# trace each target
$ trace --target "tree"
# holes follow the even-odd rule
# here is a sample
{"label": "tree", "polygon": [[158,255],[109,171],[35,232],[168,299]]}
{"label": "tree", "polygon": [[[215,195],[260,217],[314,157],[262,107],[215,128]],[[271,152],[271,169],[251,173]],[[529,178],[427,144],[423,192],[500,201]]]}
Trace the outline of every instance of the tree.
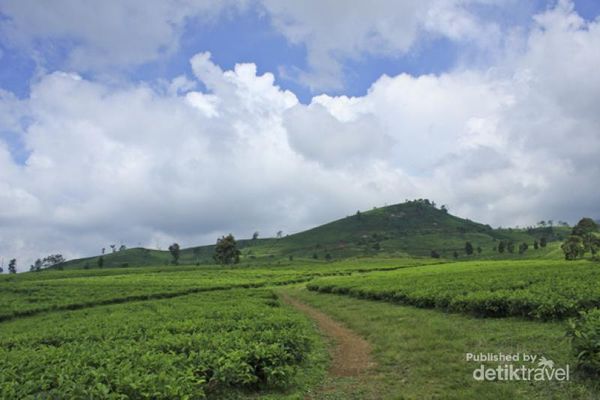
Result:
{"label": "tree", "polygon": [[174,243],[168,247],[168,249],[173,259],[173,264],[177,265],[180,255],[180,247],[178,243]]}
{"label": "tree", "polygon": [[34,263],[33,266],[33,270],[37,272],[38,272],[42,269],[43,265],[43,264],[42,260],[38,258]]}
{"label": "tree", "polygon": [[539,248],[539,244],[537,240],[535,240],[533,244],[534,250],[537,250]]}
{"label": "tree", "polygon": [[332,257],[330,254],[331,253],[326,253],[325,258],[327,261],[331,261]]}
{"label": "tree", "polygon": [[126,250],[126,246],[123,244],[119,247],[119,251],[124,251]]}
{"label": "tree", "polygon": [[500,243],[498,245],[498,252],[500,253],[504,253],[505,247],[505,243],[504,241],[500,241]]}
{"label": "tree", "polygon": [[510,241],[509,243],[508,241],[507,248],[508,252],[512,254],[513,252],[514,254],[514,246],[515,248],[514,242]]}
{"label": "tree", "polygon": [[585,253],[585,249],[583,241],[581,237],[577,235],[570,235],[561,246],[561,248],[565,255],[565,260],[574,260],[579,257],[583,257],[584,253]]}
{"label": "tree", "polygon": [[255,241],[257,240],[259,236],[259,232],[257,231],[256,231],[253,233],[252,240]]}
{"label": "tree", "polygon": [[523,254],[527,251],[528,247],[528,244],[524,242],[520,244],[518,249],[519,253],[519,254]]}
{"label": "tree", "polygon": [[482,253],[482,249],[481,246],[478,246],[477,249],[476,248],[478,254],[481,254]]}
{"label": "tree", "polygon": [[239,263],[240,256],[240,252],[237,248],[237,244],[232,234],[218,238],[215,249],[215,253],[213,256],[214,260],[219,263],[224,265],[229,264]]}
{"label": "tree", "polygon": [[102,255],[106,254],[105,253],[105,249],[106,251],[105,247],[102,247],[101,252]]}
{"label": "tree", "polygon": [[110,246],[111,248],[113,253],[117,252],[116,251],[116,246],[115,244],[111,244]]}
{"label": "tree", "polygon": [[103,256],[100,256],[98,259],[98,266],[99,268],[103,268],[104,264],[104,260]]}
{"label": "tree", "polygon": [[282,238],[283,232],[280,230],[279,230],[276,235],[278,239]]}
{"label": "tree", "polygon": [[431,257],[434,258],[440,258],[440,254],[436,251],[435,250],[431,250]]}
{"label": "tree", "polygon": [[449,209],[448,211],[448,206],[444,204],[445,205],[442,205],[440,209],[445,213],[448,213]]}
{"label": "tree", "polygon": [[288,259],[289,257],[289,261],[293,261],[294,258],[293,255],[289,255]]}
{"label": "tree", "polygon": [[318,259],[318,254],[317,253],[313,253],[312,258],[314,259]]}
{"label": "tree", "polygon": [[582,237],[582,238],[587,235],[593,233],[598,232],[598,225],[590,218],[583,218],[572,228],[572,235],[576,235]]}
{"label": "tree", "polygon": [[579,257],[583,257],[588,250],[594,257],[600,247],[600,239],[596,236],[596,232],[598,232],[598,224],[590,218],[582,218],[573,228],[571,234],[561,246],[567,260],[573,260]]}
{"label": "tree", "polygon": [[546,237],[542,237],[540,240],[539,244],[542,248],[546,247],[547,243],[547,241]]}
{"label": "tree", "polygon": [[8,272],[13,274],[17,274],[16,273],[17,260],[13,258],[13,259],[10,260],[8,266]]}
{"label": "tree", "polygon": [[56,266],[57,267],[59,266],[66,261],[64,257],[60,254],[56,254],[54,255],[50,255],[46,257],[41,260],[42,261],[41,268],[51,268]]}
{"label": "tree", "polygon": [[594,256],[598,249],[598,240],[595,234],[598,230],[598,225],[590,218],[582,218],[572,230],[572,235],[575,235],[581,237],[583,242],[584,248],[584,252],[591,252]]}
{"label": "tree", "polygon": [[468,255],[472,255],[474,249],[472,244],[468,241],[465,244],[465,253]]}
{"label": "tree", "polygon": [[455,250],[453,253],[453,257],[456,259],[459,257],[458,252]]}

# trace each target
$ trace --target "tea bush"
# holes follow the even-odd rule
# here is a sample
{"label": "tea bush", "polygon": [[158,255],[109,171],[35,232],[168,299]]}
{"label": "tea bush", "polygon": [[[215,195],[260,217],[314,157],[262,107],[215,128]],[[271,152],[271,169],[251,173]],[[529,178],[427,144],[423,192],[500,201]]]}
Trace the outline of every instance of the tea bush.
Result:
{"label": "tea bush", "polygon": [[579,319],[569,320],[569,328],[567,332],[571,339],[571,343],[573,351],[577,359],[577,365],[579,369],[588,374],[596,377],[600,377],[600,309],[594,309],[587,312],[582,312]]}
{"label": "tea bush", "polygon": [[567,262],[559,260],[504,261],[470,262],[408,268],[391,272],[314,279],[307,285],[310,290],[350,295],[355,297],[394,302],[427,308],[434,308],[486,317],[497,317],[516,316],[541,320],[558,319],[577,315],[579,311],[600,306],[600,266],[596,263],[587,261]]}
{"label": "tea bush", "polygon": [[282,388],[289,384],[311,350],[313,332],[310,323],[287,308],[276,306],[271,291],[249,289],[195,294],[173,299],[133,303],[51,314],[0,323],[0,399],[51,398],[90,399],[181,399],[224,398],[230,391]]}

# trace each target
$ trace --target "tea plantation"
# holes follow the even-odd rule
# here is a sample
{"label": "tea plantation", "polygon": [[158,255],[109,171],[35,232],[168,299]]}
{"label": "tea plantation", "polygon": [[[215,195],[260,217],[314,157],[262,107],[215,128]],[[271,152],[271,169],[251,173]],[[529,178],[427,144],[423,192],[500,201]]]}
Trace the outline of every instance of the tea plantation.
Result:
{"label": "tea plantation", "polygon": [[132,303],[62,313],[59,319],[52,314],[6,322],[1,325],[0,347],[0,399],[44,398],[171,399],[179,398],[200,399],[207,397],[220,398],[230,392],[277,388],[284,388],[294,380],[297,369],[308,360],[314,340],[314,333],[311,326],[304,317],[281,307],[275,296],[268,290],[232,290],[183,296],[176,299]]}
{"label": "tea plantation", "polygon": [[495,261],[454,263],[406,269],[385,273],[318,279],[308,284],[309,290],[351,295],[355,297],[387,301],[427,308],[436,308],[448,311],[491,317],[515,316],[545,320],[577,316],[579,312],[595,307],[600,307],[600,263],[588,261],[569,262],[560,260],[527,260],[523,261]]}

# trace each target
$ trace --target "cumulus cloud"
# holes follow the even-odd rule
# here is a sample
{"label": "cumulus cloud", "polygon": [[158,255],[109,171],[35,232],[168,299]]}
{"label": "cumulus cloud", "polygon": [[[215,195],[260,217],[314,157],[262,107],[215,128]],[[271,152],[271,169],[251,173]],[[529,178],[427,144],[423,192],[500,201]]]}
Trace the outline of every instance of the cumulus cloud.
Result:
{"label": "cumulus cloud", "polygon": [[245,238],[257,229],[265,236],[278,230],[293,232],[379,204],[400,202],[406,198],[427,197],[450,205],[451,212],[494,225],[526,224],[546,218],[574,220],[584,215],[598,216],[600,133],[600,120],[595,106],[600,100],[600,81],[597,74],[600,22],[587,22],[578,17],[568,1],[537,16],[532,30],[510,59],[489,70],[455,71],[440,75],[380,77],[363,97],[317,95],[309,105],[299,103],[294,93],[278,88],[272,73],[258,74],[255,64],[239,64],[226,72],[211,61],[210,53],[199,53],[190,60],[191,74],[158,85],[139,83],[116,87],[60,71],[43,75],[32,85],[30,98],[19,100],[7,92],[0,92],[0,130],[15,130],[30,153],[24,165],[14,161],[6,144],[0,140],[0,253],[6,258],[18,255],[22,269],[34,258],[52,252],[62,252],[68,257],[95,253],[110,243],[166,247],[174,239],[185,246],[213,242],[218,235],[230,232]]}
{"label": "cumulus cloud", "polygon": [[501,30],[496,22],[482,20],[477,14],[471,11],[472,6],[506,6],[515,5],[513,1],[475,0],[415,0],[405,1],[381,0],[366,2],[358,0],[341,2],[333,0],[313,0],[298,2],[283,2],[275,0],[261,0],[264,6],[271,17],[273,24],[290,42],[306,47],[309,70],[291,71],[287,73],[297,72],[297,78],[314,90],[339,89],[344,86],[343,61],[349,59],[357,60],[367,55],[398,57],[410,51],[423,39],[441,37],[460,42],[467,42],[480,47],[490,47],[498,44],[501,38]]}
{"label": "cumulus cloud", "polygon": [[81,71],[93,71],[102,72],[109,67],[124,67],[141,64],[155,60],[161,56],[168,55],[175,50],[186,22],[193,18],[202,19],[204,23],[212,21],[225,9],[244,7],[244,1],[239,0],[213,2],[208,0],[136,0],[123,2],[118,0],[96,1],[82,1],[58,0],[45,6],[34,0],[1,0],[0,8],[0,36],[4,39],[5,45],[28,49],[42,65],[46,59],[67,59],[63,66]]}

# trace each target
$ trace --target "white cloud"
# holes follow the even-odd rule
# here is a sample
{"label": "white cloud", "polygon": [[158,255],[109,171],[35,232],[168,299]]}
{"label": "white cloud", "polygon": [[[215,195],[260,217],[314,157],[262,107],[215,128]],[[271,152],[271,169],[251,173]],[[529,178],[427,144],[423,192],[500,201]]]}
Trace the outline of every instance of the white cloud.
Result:
{"label": "white cloud", "polygon": [[[596,161],[600,150],[600,120],[595,106],[600,100],[600,81],[594,68],[599,64],[600,22],[584,22],[576,16],[567,3],[540,15],[524,45],[513,51],[515,56],[489,71],[456,71],[441,75],[380,77],[363,97],[316,96],[310,105],[299,104],[295,95],[276,86],[272,74],[257,75],[255,64],[241,64],[226,72],[211,62],[209,53],[200,53],[190,60],[195,78],[182,76],[155,87],[140,83],[118,88],[66,73],[45,74],[32,86],[30,98],[21,101],[5,91],[0,98],[0,128],[22,129],[25,146],[31,153],[25,165],[15,164],[4,142],[0,142],[0,254],[6,258],[18,256],[22,270],[33,258],[52,252],[63,252],[67,257],[97,253],[101,247],[120,242],[165,247],[174,239],[185,245],[212,242],[220,234],[230,232],[246,238],[257,228],[265,237],[276,230],[295,231],[372,206],[425,196],[449,205],[457,214],[490,224],[524,224],[546,218],[574,220],[583,215],[598,217],[600,167]],[[16,110],[32,122],[24,126],[11,115]],[[208,92],[194,90],[201,80]]]}
{"label": "white cloud", "polygon": [[496,23],[483,20],[470,10],[471,5],[508,7],[515,1],[473,0],[414,0],[406,1],[380,0],[367,2],[358,0],[340,2],[333,0],[313,0],[297,2],[283,2],[275,0],[261,0],[271,18],[274,26],[292,43],[306,47],[309,70],[298,72],[298,79],[315,90],[339,89],[344,86],[343,61],[350,59],[358,60],[367,55],[397,57],[405,54],[418,45],[421,40],[440,36],[461,42],[468,42],[484,48],[498,45],[501,38],[500,29]]}
{"label": "white cloud", "polygon": [[210,23],[226,8],[244,7],[244,1],[226,0],[215,2],[207,0],[140,0],[120,1],[116,0],[90,1],[55,0],[47,4],[42,4],[34,0],[1,0],[0,10],[4,17],[0,22],[0,33],[7,44],[28,49],[35,54],[39,62],[43,62],[46,58],[67,59],[66,67],[80,71],[104,71],[108,68],[132,66],[155,60],[176,50],[186,22],[193,18],[201,19],[205,23]]}

